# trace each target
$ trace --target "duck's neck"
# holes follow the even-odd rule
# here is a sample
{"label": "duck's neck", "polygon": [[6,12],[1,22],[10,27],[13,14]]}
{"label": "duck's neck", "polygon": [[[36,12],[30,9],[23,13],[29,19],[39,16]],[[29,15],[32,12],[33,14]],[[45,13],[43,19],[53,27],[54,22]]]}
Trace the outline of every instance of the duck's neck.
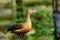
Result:
{"label": "duck's neck", "polygon": [[26,24],[27,23],[31,25],[31,21],[30,16],[31,15],[27,14]]}

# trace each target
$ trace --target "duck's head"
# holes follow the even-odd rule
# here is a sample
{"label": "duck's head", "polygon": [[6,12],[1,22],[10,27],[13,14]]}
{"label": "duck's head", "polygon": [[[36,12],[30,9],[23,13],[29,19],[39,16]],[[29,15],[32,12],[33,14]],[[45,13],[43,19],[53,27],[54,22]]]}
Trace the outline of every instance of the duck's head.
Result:
{"label": "duck's head", "polygon": [[31,7],[27,9],[27,14],[29,14],[29,15],[33,13],[34,13],[38,12],[34,9],[36,8]]}

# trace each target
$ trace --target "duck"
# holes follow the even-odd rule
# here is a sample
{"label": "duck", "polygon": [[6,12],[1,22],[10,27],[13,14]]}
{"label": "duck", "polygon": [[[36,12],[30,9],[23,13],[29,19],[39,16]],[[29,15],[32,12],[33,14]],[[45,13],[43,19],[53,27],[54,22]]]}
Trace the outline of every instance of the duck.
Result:
{"label": "duck", "polygon": [[36,11],[33,7],[29,7],[26,12],[26,21],[22,23],[19,22],[19,23],[14,24],[10,25],[9,29],[6,31],[9,32],[10,31],[14,33],[21,34],[25,34],[29,32],[32,28],[32,23],[30,17],[30,16],[32,13],[36,13]]}

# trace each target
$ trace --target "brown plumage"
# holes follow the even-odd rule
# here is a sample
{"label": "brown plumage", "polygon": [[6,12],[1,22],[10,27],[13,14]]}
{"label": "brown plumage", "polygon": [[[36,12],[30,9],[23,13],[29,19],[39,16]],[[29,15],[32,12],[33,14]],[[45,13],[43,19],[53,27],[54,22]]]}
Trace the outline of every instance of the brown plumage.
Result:
{"label": "brown plumage", "polygon": [[26,22],[22,23],[19,23],[17,24],[17,28],[22,27],[22,29],[14,30],[14,32],[19,33],[24,33],[24,34],[30,31],[32,27],[32,26],[31,22],[30,17],[31,12],[32,14],[33,8],[29,8],[27,11],[27,15],[26,13],[27,17]]}
{"label": "brown plumage", "polygon": [[36,12],[33,8],[28,8],[27,12],[26,13],[27,19],[26,17],[26,22],[22,23],[18,23],[13,26],[16,28],[16,29],[12,31],[11,29],[11,31],[15,33],[22,34],[24,34],[30,31],[32,27],[32,25],[30,17],[31,13]]}

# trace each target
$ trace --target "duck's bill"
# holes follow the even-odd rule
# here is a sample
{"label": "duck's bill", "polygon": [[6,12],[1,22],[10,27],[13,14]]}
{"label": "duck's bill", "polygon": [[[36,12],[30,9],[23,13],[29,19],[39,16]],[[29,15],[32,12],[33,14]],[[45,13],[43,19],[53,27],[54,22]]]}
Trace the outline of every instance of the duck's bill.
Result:
{"label": "duck's bill", "polygon": [[38,11],[35,10],[30,13],[36,13]]}

